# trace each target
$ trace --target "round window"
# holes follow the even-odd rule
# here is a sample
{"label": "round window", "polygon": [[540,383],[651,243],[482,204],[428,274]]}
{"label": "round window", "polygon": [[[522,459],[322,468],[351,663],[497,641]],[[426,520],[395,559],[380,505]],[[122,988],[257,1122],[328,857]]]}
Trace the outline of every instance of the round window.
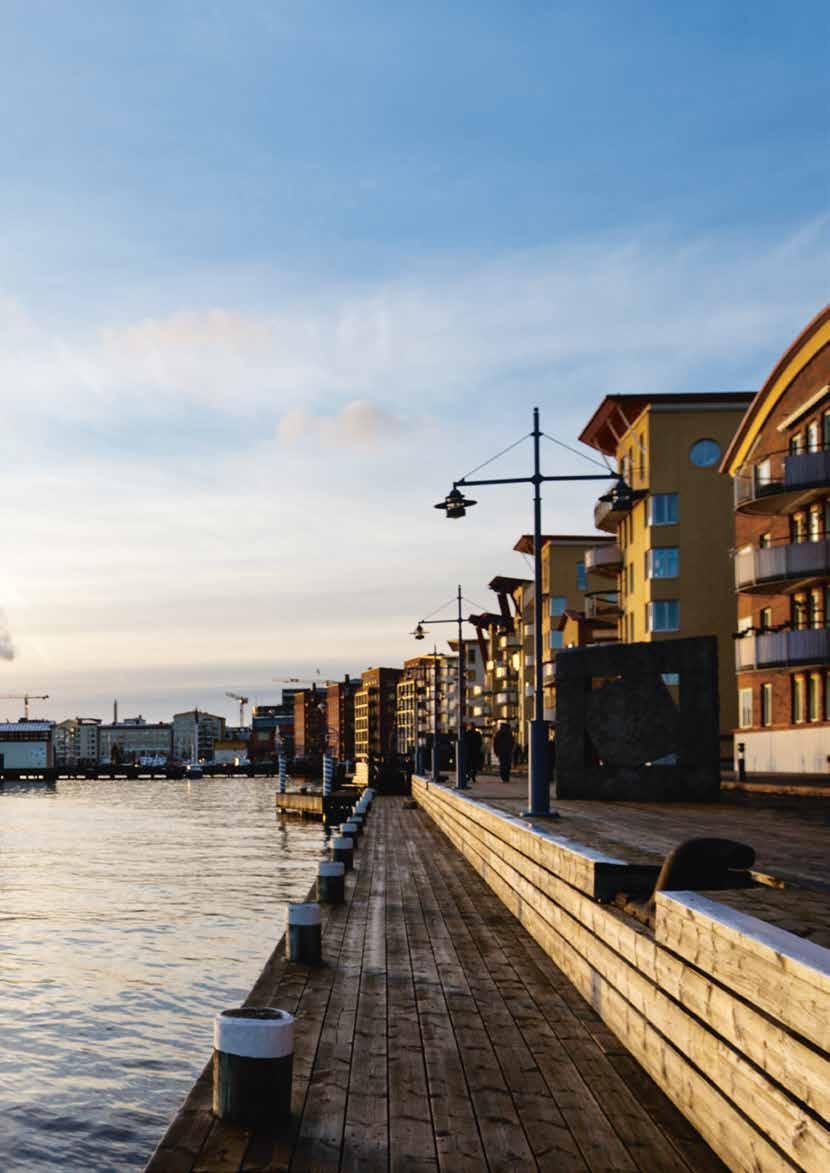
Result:
{"label": "round window", "polygon": [[690,449],[690,458],[692,463],[699,467],[710,467],[718,462],[721,456],[721,449],[717,441],[706,437],[695,442]]}

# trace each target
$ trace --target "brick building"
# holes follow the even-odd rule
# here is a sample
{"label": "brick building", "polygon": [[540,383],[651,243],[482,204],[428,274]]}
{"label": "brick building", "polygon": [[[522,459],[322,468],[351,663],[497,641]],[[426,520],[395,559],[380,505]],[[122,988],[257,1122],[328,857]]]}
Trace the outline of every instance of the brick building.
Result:
{"label": "brick building", "polygon": [[396,730],[397,697],[397,685],[403,670],[396,668],[371,668],[362,673],[360,686],[355,695],[355,756],[366,760],[370,754],[376,757],[387,757],[396,752],[397,745]]}
{"label": "brick building", "polygon": [[720,469],[733,477],[735,539],[734,584],[737,595],[737,627],[735,643],[738,702],[738,741],[744,744],[748,772],[827,773],[830,753],[830,305],[811,322],[780,359],[745,414]]}

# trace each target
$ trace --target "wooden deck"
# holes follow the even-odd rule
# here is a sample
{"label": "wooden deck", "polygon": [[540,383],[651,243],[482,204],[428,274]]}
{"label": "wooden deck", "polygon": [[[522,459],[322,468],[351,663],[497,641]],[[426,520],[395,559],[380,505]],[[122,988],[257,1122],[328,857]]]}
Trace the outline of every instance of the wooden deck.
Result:
{"label": "wooden deck", "polygon": [[376,800],[343,907],[324,913],[324,966],[310,970],[285,962],[279,945],[248,1000],[253,1004],[272,1005],[298,1013],[292,1127],[277,1135],[256,1135],[215,1121],[210,1112],[211,1074],[208,1066],[147,1167],[153,1173],[290,1170],[438,1170],[453,1173],[493,1170],[713,1171],[725,1168],[539,946],[422,811],[404,809],[401,799]]}

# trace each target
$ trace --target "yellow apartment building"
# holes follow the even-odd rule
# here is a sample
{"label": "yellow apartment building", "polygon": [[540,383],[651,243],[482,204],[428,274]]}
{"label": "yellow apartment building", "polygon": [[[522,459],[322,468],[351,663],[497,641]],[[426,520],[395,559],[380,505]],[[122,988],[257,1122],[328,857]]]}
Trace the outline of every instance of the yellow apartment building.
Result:
{"label": "yellow apartment building", "polygon": [[[554,664],[557,652],[566,645],[560,623],[566,612],[595,615],[610,610],[610,623],[616,628],[618,601],[616,594],[616,581],[590,576],[586,564],[586,549],[609,549],[615,546],[613,537],[601,534],[589,535],[544,535],[542,549],[542,583],[543,603],[542,626],[545,697],[544,715],[546,720],[555,721]],[[525,585],[521,612],[521,660],[519,682],[524,745],[527,740],[527,722],[533,717],[533,688],[535,679],[534,644],[533,587],[532,583]],[[525,534],[513,546],[517,552],[533,557],[533,536]]]}
{"label": "yellow apartment building", "polygon": [[595,526],[614,537],[615,550],[604,542],[585,556],[591,571],[616,575],[619,638],[625,643],[714,634],[718,640],[722,755],[731,759],[731,737],[738,719],[733,638],[735,611],[733,568],[733,505],[729,482],[719,474],[719,465],[753,396],[744,392],[606,396],[582,432],[579,440],[613,460],[634,493],[622,499],[609,492],[602,495],[594,511]]}

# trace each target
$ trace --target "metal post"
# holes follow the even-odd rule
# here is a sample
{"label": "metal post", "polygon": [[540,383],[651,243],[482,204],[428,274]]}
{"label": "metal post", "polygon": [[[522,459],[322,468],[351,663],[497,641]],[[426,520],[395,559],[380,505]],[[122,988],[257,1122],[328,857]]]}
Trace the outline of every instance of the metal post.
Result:
{"label": "metal post", "polygon": [[327,753],[323,757],[322,767],[323,775],[322,791],[324,799],[331,795],[334,770],[334,765],[333,760]]}
{"label": "metal post", "polygon": [[535,664],[534,717],[531,722],[528,779],[528,815],[546,815],[550,814],[548,769],[547,724],[544,718],[544,699],[542,657],[543,651],[542,628],[542,541],[540,443],[541,434],[538,408],[533,409],[533,423],[534,472],[532,480],[534,488],[534,646]]}
{"label": "metal post", "polygon": [[287,788],[287,767],[285,754],[281,752],[278,759],[279,767],[279,792],[285,795]]}
{"label": "metal post", "polygon": [[439,687],[439,661],[436,644],[433,654],[434,658],[433,687],[434,691],[433,702],[433,738],[432,761],[432,781],[437,784],[440,779],[439,748],[439,714],[438,709]]}
{"label": "metal post", "polygon": [[457,690],[457,707],[456,711],[457,721],[456,768],[456,789],[463,790],[467,788],[464,745],[465,687],[465,673],[463,639],[462,589],[459,584],[457,594],[458,655]]}

